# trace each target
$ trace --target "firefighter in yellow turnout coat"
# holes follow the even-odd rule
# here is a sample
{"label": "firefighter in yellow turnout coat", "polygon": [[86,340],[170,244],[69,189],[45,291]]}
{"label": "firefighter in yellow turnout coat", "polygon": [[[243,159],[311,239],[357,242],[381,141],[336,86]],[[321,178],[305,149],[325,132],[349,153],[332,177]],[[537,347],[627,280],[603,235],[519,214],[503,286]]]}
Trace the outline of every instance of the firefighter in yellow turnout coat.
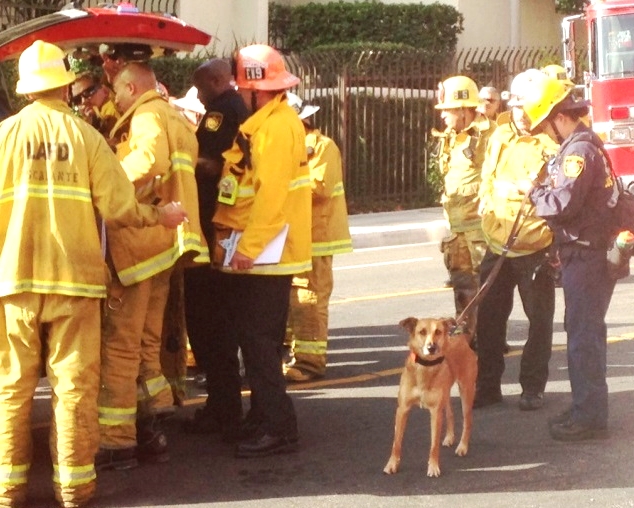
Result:
{"label": "firefighter in yellow turnout coat", "polygon": [[[287,103],[285,90],[299,83],[299,79],[286,71],[282,56],[270,46],[252,45],[240,50],[235,60],[237,89],[252,114],[240,127],[233,148],[223,153],[225,163],[219,186],[218,205],[213,219],[218,239],[226,236],[226,230],[243,232],[234,253],[229,252],[227,262],[220,274],[222,287],[227,288],[226,296],[215,311],[223,317],[215,336],[224,346],[242,349],[251,395],[251,406],[247,419],[249,424],[242,434],[236,453],[241,458],[256,457],[296,451],[298,438],[297,421],[292,401],[288,395],[280,361],[287,319],[292,275],[311,270],[311,244],[310,229],[311,211],[310,182],[306,158],[304,129],[294,110]],[[257,259],[271,241],[288,227],[278,263],[258,264]],[[240,404],[240,390],[238,386],[229,396]]]}
{"label": "firefighter in yellow turnout coat", "polygon": [[161,336],[165,306],[168,297],[170,276],[174,266],[182,255],[209,259],[200,228],[194,168],[196,162],[198,146],[194,133],[184,118],[161,97],[155,88],[156,79],[152,70],[144,63],[129,63],[114,79],[117,107],[123,113],[110,135],[117,142],[117,155],[128,177],[135,185],[138,200],[146,202],[181,202],[190,213],[188,223],[181,226],[176,232],[157,227],[140,232],[129,228],[117,229],[108,227],[108,249],[114,274],[104,317],[102,349],[102,384],[99,399],[99,417],[101,437],[101,449],[97,459],[97,468],[122,468],[135,466],[138,459],[152,461],[168,460],[165,436],[157,427],[157,415],[174,411],[171,389],[161,370],[160,361]]}
{"label": "firefighter in yellow turnout coat", "polygon": [[97,131],[73,114],[67,104],[69,84],[75,79],[74,73],[66,70],[62,49],[38,40],[20,56],[17,92],[28,95],[34,102],[0,124],[0,394],[0,507],[33,506],[26,499],[32,448],[30,417],[33,396],[42,370],[42,349],[44,343],[46,370],[52,389],[53,418],[50,440],[55,497],[62,507],[82,507],[95,492],[94,457],[98,447],[97,397],[99,382],[100,305],[106,294],[106,269],[101,248],[95,210],[114,226],[154,226],[160,222],[174,228],[182,218],[170,224],[162,210],[135,202],[133,188],[105,140]]}
{"label": "firefighter in yellow turnout coat", "polygon": [[333,276],[332,265],[333,255],[352,251],[352,242],[349,230],[347,208],[344,190],[341,154],[334,141],[313,127],[310,118],[320,107],[304,103],[296,94],[288,93],[290,105],[297,111],[306,131],[306,143],[312,190],[312,270],[293,277],[286,346],[292,348],[292,361],[286,364],[286,381],[307,381],[325,374],[327,360],[328,314],[329,299],[333,288]]}
{"label": "firefighter in yellow turnout coat", "polygon": [[[486,249],[480,218],[478,212],[482,165],[488,140],[497,125],[481,113],[477,112],[476,108],[480,103],[477,85],[469,78],[462,76],[454,76],[444,81],[440,87],[439,102],[435,107],[441,111],[441,116],[447,127],[443,133],[434,130],[432,134],[441,140],[438,155],[440,170],[444,180],[444,190],[441,200],[450,231],[450,236],[444,240],[441,245],[454,293],[457,316],[475,295],[478,289],[479,267]],[[475,315],[471,314],[468,326],[472,331],[475,327]]]}
{"label": "firefighter in yellow turnout coat", "polygon": [[[556,154],[558,146],[544,133],[531,136],[528,130],[529,122],[522,108],[524,95],[538,81],[546,79],[539,70],[530,69],[515,77],[511,85],[510,110],[498,117],[498,127],[489,140],[482,176],[481,199],[482,226],[488,248],[481,265],[481,284],[486,280],[497,263],[501,262],[498,275],[490,284],[490,289],[479,303],[477,325],[478,355],[478,378],[474,407],[481,407],[499,402],[502,398],[501,380],[504,369],[504,353],[508,319],[513,307],[513,300],[516,286],[529,322],[528,335],[522,353],[519,378],[522,391],[519,403],[520,410],[536,410],[542,408],[544,391],[548,377],[548,367],[552,345],[555,290],[549,256],[553,235],[545,220],[537,216],[534,209],[517,189],[516,181],[533,180],[546,171],[546,162]],[[504,260],[500,261],[518,214],[520,217],[514,243],[507,251]]]}

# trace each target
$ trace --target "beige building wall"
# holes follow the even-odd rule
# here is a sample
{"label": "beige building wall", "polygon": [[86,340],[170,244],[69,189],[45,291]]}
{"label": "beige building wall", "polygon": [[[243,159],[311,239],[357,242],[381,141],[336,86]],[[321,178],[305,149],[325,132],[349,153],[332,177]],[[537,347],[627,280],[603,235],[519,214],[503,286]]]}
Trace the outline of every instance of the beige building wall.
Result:
{"label": "beige building wall", "polygon": [[211,34],[213,38],[209,50],[217,56],[229,55],[235,48],[236,44],[240,46],[256,43],[268,43],[268,0],[180,0],[178,16],[188,23]]}

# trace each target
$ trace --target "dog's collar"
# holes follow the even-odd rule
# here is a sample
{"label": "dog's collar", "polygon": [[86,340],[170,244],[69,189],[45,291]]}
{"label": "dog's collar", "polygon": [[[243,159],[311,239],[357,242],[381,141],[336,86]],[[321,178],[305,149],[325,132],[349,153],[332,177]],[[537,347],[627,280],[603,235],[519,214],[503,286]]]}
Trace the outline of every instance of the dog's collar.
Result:
{"label": "dog's collar", "polygon": [[426,360],[421,358],[413,352],[411,352],[410,358],[416,363],[420,365],[428,367],[437,365],[443,362],[444,360],[444,356],[441,356],[433,360]]}

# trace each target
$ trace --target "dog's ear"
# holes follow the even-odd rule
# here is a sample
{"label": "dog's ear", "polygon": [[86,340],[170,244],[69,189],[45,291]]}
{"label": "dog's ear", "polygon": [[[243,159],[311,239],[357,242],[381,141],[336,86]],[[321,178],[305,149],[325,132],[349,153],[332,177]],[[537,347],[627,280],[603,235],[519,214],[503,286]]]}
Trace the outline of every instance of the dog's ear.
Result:
{"label": "dog's ear", "polygon": [[455,318],[451,317],[447,318],[443,318],[444,325],[446,326],[448,331],[450,331],[456,327],[457,327],[457,323]]}
{"label": "dog's ear", "polygon": [[409,317],[404,319],[399,322],[399,326],[400,326],[405,329],[410,333],[413,333],[415,329],[418,319],[414,317]]}

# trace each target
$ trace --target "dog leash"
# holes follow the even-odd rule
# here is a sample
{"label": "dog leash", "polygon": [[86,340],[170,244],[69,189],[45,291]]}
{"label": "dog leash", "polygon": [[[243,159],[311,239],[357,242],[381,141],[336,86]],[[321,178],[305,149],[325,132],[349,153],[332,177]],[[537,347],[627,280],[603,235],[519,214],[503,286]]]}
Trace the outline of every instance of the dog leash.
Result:
{"label": "dog leash", "polygon": [[478,290],[476,294],[463,310],[456,320],[457,327],[460,327],[467,322],[466,318],[473,309],[484,297],[489,290],[492,284],[497,276],[506,257],[516,240],[521,226],[520,222],[522,217],[526,218],[524,212],[529,199],[529,195],[534,186],[534,184],[525,195],[522,201],[517,215],[502,251],[487,278]]}

